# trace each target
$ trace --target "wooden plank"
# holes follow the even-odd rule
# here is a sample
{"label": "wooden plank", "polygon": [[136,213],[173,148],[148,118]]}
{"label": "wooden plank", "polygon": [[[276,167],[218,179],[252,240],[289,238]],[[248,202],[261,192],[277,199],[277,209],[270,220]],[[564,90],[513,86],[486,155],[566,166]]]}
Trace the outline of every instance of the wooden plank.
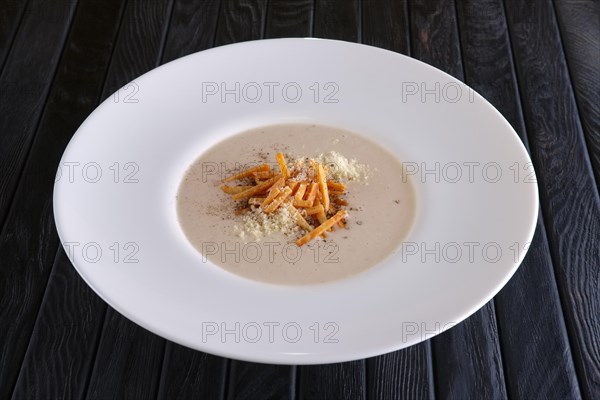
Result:
{"label": "wooden plank", "polygon": [[267,0],[235,0],[233,1],[224,1],[218,19],[218,23],[215,43],[217,46],[239,42],[259,39],[263,37],[266,25]]}
{"label": "wooden plank", "polygon": [[410,55],[410,33],[408,17],[408,0],[394,1],[396,0],[364,0],[362,8],[363,10],[363,43],[374,46],[394,51],[406,55]]}
{"label": "wooden plank", "polygon": [[[3,67],[9,52],[21,21],[28,1],[1,0],[0,3],[0,10],[3,10],[0,14],[0,73],[3,69]],[[3,96],[7,95],[3,87]]]}
{"label": "wooden plank", "polygon": [[431,0],[425,1],[409,0],[408,5],[411,34],[411,56],[436,67],[461,80],[464,80],[462,68],[460,43],[458,35],[458,28],[455,13],[454,0]]}
{"label": "wooden plank", "polygon": [[195,0],[176,0],[175,3],[163,56],[163,62],[168,62],[192,53],[213,47],[215,30],[217,25],[219,7],[221,0],[210,0],[199,2]]}
{"label": "wooden plank", "polygon": [[122,28],[116,43],[114,55],[110,65],[103,95],[103,99],[111,95],[132,80],[158,66],[162,57],[163,37],[168,26],[173,0],[154,0],[150,2],[139,0],[130,0],[127,6],[122,24]]}
{"label": "wooden plank", "polygon": [[366,399],[366,383],[365,360],[323,365],[303,366],[298,366],[298,399],[304,399],[336,400],[339,399]]}
{"label": "wooden plank", "polygon": [[222,399],[225,395],[226,374],[229,363],[226,359],[197,351],[167,341],[166,349],[158,396],[158,400],[183,399]]}
{"label": "wooden plank", "polygon": [[[156,396],[164,356],[165,340],[149,332],[128,320],[112,308],[108,307],[104,326],[100,337],[95,364],[91,374],[87,397],[93,399],[147,398]],[[108,72],[102,98],[106,98],[125,84],[140,75],[157,66],[162,55],[163,39],[166,32],[173,3],[169,0],[159,0],[148,2],[141,0],[132,0],[127,5],[122,23],[122,27],[116,42],[114,54]]]}
{"label": "wooden plank", "polygon": [[232,361],[232,365],[229,373],[229,387],[227,393],[228,400],[258,399],[294,399],[295,391],[296,368],[292,368],[284,365],[260,364],[238,361]]}
{"label": "wooden plank", "polygon": [[266,32],[265,36],[268,38],[293,37],[307,37],[312,36],[313,28],[314,0],[284,0],[280,1],[270,1],[268,5],[266,24]]}
{"label": "wooden plank", "polygon": [[4,177],[0,182],[0,226],[3,225],[11,203],[18,180],[22,171],[44,106],[69,28],[77,0],[60,1],[55,4],[44,0],[31,0],[28,5],[10,53],[0,77],[0,87],[9,91],[9,96],[3,96],[0,106],[0,168]]}
{"label": "wooden plank", "polygon": [[96,359],[92,372],[86,398],[102,400],[141,399],[153,398],[157,395],[165,344],[165,340],[133,323],[111,309],[107,313],[106,321],[98,348]]}
{"label": "wooden plank", "polygon": [[345,41],[358,42],[361,40],[361,9],[359,0],[322,0],[315,2],[314,23],[314,36],[322,38],[345,40]]}
{"label": "wooden plank", "polygon": [[515,275],[507,285],[496,297],[496,307],[505,367],[508,395],[513,398],[559,398],[580,399],[581,395],[578,383],[558,293],[545,231],[541,217],[537,225],[536,234],[525,259]]}
{"label": "wooden plank", "polygon": [[[466,320],[438,336],[432,340],[437,398],[505,398],[506,393],[494,306],[491,301]],[[411,28],[411,46],[412,56],[435,66],[461,80],[464,79],[458,24],[454,0],[434,0],[425,2],[409,1]]]}
{"label": "wooden plank", "polygon": [[493,303],[489,302],[481,309],[461,323],[432,339],[435,364],[436,390],[440,399],[451,399],[463,398],[502,399],[507,398],[500,349],[497,327]]}
{"label": "wooden plank", "polygon": [[[36,399],[40,398],[59,399],[83,398],[87,386],[87,382],[94,358],[97,339],[101,326],[105,306],[101,299],[93,293],[92,289],[78,276],[61,246],[51,273],[42,305],[30,341],[13,394],[12,399]],[[109,10],[108,2],[102,1],[106,14]],[[79,304],[79,307],[64,307],[64,304]],[[91,300],[82,303],[82,298]]]}
{"label": "wooden plank", "polygon": [[600,249],[598,242],[600,235],[600,201],[587,151],[564,56],[552,4],[549,0],[532,2],[509,0],[506,4],[507,17],[523,104],[525,119],[533,160],[536,167],[540,193],[540,199],[565,316],[581,390],[584,397],[593,398],[600,390],[600,285],[600,271],[598,264]]}
{"label": "wooden plank", "polygon": [[[545,231],[540,214],[537,224],[536,232],[528,254],[516,274],[502,291],[496,296],[495,301],[508,395],[515,398],[578,398],[580,394],[569,345]],[[467,84],[487,99],[507,118],[526,145],[528,144],[520,103],[503,5],[502,0],[470,0],[458,3],[458,14],[461,30],[463,59]],[[522,243],[519,251],[524,251]]]}
{"label": "wooden plank", "polygon": [[368,392],[367,399],[429,399],[434,398],[434,387],[430,347],[429,342],[417,344],[402,350],[375,357],[367,360],[366,376]]}
{"label": "wooden plank", "polygon": [[562,42],[577,103],[578,109],[592,164],[595,173],[596,183],[600,182],[600,73],[599,69],[600,61],[600,2],[592,0],[556,0],[554,3],[562,36]]}

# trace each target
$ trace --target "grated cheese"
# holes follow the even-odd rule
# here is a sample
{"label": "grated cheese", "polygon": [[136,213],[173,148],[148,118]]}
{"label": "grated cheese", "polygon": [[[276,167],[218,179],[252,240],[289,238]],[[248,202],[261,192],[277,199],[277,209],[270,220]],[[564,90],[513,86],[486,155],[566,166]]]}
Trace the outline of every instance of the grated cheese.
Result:
{"label": "grated cheese", "polygon": [[367,165],[358,163],[356,159],[348,159],[339,153],[331,150],[330,152],[321,154],[314,159],[316,161],[328,167],[327,178],[336,181],[350,181],[364,183],[369,179],[370,169]]}
{"label": "grated cheese", "polygon": [[[355,159],[349,159],[337,152],[332,151],[320,154],[314,158],[303,157],[295,158],[288,154],[285,159],[295,160],[287,164],[295,181],[314,180],[314,169],[310,164],[317,162],[327,167],[327,179],[338,182],[345,183],[349,181],[366,184],[371,170],[367,165],[358,163]],[[290,213],[287,207],[278,207],[274,213],[265,213],[260,206],[251,206],[249,210],[242,215],[240,224],[236,225],[234,229],[238,236],[244,240],[253,240],[258,241],[274,233],[280,232],[287,237],[295,240],[306,233],[297,223],[295,219]]]}
{"label": "grated cheese", "polygon": [[234,228],[240,238],[245,239],[251,239],[258,241],[265,237],[277,232],[282,232],[285,236],[295,238],[299,237],[303,234],[303,230],[298,226],[286,207],[279,207],[276,211],[271,214],[265,214],[259,206],[252,206],[251,209],[242,216],[242,223]]}
{"label": "grated cheese", "polygon": [[313,171],[310,167],[310,162],[317,162],[327,167],[327,179],[342,182],[346,182],[351,181],[366,184],[370,174],[371,170],[367,164],[360,164],[356,159],[348,159],[339,153],[334,151],[329,152],[320,154],[314,158],[309,158],[303,157],[294,159],[292,170],[297,173],[295,179],[299,181],[304,180],[314,180]]}

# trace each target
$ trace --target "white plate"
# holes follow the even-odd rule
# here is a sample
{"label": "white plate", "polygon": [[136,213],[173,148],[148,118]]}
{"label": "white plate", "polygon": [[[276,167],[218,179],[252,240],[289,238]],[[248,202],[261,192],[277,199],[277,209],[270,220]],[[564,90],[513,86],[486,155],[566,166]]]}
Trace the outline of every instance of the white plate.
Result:
{"label": "white plate", "polygon": [[[338,362],[381,354],[415,344],[453,326],[480,308],[503,287],[518,267],[533,235],[538,209],[537,187],[527,152],[508,122],[478,94],[443,72],[405,56],[372,47],[330,40],[280,39],[229,45],[184,57],[145,74],[105,101],[80,127],[62,157],[54,193],[55,219],[62,243],[79,274],[108,303],[130,319],[157,334],[192,348],[228,357],[261,362],[299,364]],[[259,283],[235,276],[216,266],[204,265],[183,234],[176,220],[175,197],[183,172],[206,148],[231,135],[256,126],[289,122],[319,123],[344,128],[371,137],[397,155],[411,174],[418,196],[418,211],[414,228],[396,255],[366,272],[344,280],[322,285],[288,287]]]}

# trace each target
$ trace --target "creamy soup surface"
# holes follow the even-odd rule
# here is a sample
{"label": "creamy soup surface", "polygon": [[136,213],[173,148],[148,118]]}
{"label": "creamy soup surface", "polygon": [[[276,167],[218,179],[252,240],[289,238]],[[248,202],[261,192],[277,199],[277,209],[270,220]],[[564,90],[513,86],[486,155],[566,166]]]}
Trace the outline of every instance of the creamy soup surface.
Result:
{"label": "creamy soup surface", "polygon": [[[180,226],[191,244],[200,252],[199,266],[212,268],[213,264],[233,273],[254,280],[278,284],[312,284],[333,281],[367,270],[399,250],[399,246],[410,230],[415,214],[415,194],[411,183],[403,173],[401,162],[379,145],[363,137],[348,131],[326,126],[302,124],[287,124],[262,127],[244,132],[222,141],[202,154],[186,171],[177,194],[177,210]],[[298,236],[290,237],[277,232],[258,239],[246,234],[241,237],[240,228],[243,224],[243,216],[235,214],[236,202],[219,188],[222,179],[246,167],[267,163],[276,169],[275,154],[281,152],[299,157],[311,158],[332,151],[368,166],[368,178],[363,182],[347,181],[347,193],[344,198],[348,202],[346,228],[337,227],[324,238],[316,239],[298,248],[294,243]]]}

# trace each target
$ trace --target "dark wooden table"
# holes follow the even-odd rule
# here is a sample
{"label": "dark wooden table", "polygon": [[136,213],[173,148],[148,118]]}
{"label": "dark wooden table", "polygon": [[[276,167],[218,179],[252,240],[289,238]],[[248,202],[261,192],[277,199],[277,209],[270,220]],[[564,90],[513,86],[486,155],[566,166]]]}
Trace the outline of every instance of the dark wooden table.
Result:
{"label": "dark wooden table", "polygon": [[[600,2],[596,0],[336,0],[203,0],[0,0],[0,399],[100,399],[325,398],[558,399],[600,399],[600,204],[598,186],[600,175]],[[515,128],[530,152],[537,172],[541,206],[535,237],[525,261],[508,285],[490,302],[461,324],[430,340],[398,352],[342,364],[294,367],[240,362],[194,351],[158,337],[124,318],[92,292],[74,270],[59,243],[52,214],[52,188],[59,159],[72,134],[99,103],[129,81],[160,64],[203,49],[247,40],[289,36],[311,36],[365,43],[403,53],[436,66],[468,84],[493,103]]]}

